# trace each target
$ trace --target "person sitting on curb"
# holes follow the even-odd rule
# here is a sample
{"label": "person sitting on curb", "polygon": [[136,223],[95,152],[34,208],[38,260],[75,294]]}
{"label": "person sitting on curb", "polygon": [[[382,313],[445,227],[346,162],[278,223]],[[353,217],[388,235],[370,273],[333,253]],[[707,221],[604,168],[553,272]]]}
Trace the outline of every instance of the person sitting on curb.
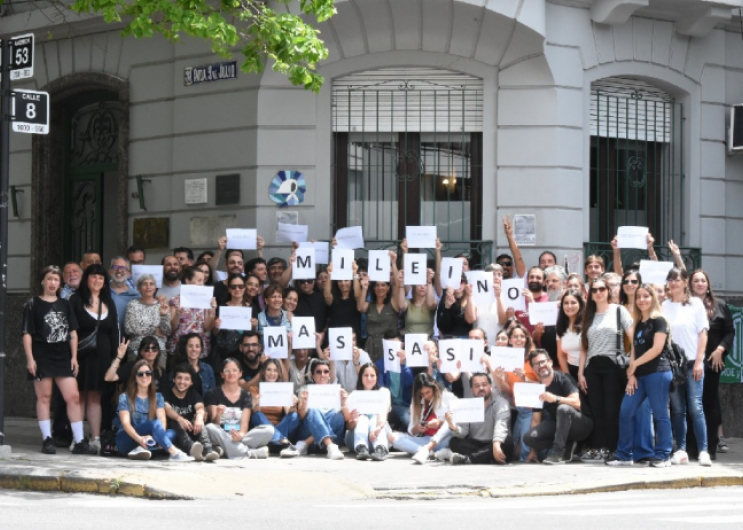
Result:
{"label": "person sitting on curb", "polygon": [[212,461],[218,459],[219,455],[213,448],[208,434],[204,427],[204,419],[205,413],[203,399],[194,387],[194,375],[193,368],[189,365],[184,363],[178,365],[174,368],[173,375],[174,386],[164,393],[166,415],[168,419],[167,426],[176,433],[175,443],[178,448],[189,454],[197,461]]}
{"label": "person sitting on curb", "polygon": [[[568,374],[553,371],[553,363],[547,352],[542,349],[536,349],[529,354],[528,361],[542,384],[546,385],[544,393],[538,396],[543,403],[543,409],[533,409],[531,428],[523,440],[531,449],[526,462],[538,462],[537,451],[552,448],[544,463],[554,465],[571,461],[573,452],[577,443],[587,438],[591,433],[593,426],[593,420],[581,411],[581,405],[578,388]],[[548,418],[542,420],[543,410],[548,414]]]}
{"label": "person sitting on curb", "polygon": [[437,453],[437,458],[447,457],[453,465],[468,464],[488,464],[492,463],[505,464],[513,453],[513,441],[509,433],[510,417],[510,406],[507,400],[500,396],[497,392],[493,392],[493,384],[490,375],[485,373],[475,373],[470,376],[469,384],[473,397],[483,397],[485,409],[483,422],[458,424],[453,421],[453,412],[449,411],[445,415],[446,422],[453,435],[448,448]]}

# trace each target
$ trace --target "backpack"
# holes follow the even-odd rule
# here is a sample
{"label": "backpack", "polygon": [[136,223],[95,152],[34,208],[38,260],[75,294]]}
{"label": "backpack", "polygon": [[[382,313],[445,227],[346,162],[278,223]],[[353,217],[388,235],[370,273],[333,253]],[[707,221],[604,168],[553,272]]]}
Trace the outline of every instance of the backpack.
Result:
{"label": "backpack", "polygon": [[672,340],[669,332],[669,337],[664,350],[663,354],[670,364],[672,373],[672,379],[670,389],[672,391],[685,384],[688,376],[688,361],[683,348]]}

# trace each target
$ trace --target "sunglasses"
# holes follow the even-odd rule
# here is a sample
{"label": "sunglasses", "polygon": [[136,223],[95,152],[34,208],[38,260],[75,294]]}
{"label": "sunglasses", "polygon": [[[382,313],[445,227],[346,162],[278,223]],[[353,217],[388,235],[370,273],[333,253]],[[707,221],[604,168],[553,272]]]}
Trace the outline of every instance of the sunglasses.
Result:
{"label": "sunglasses", "polygon": [[303,284],[312,283],[316,280],[312,279],[303,279],[301,280],[297,280],[299,284]]}
{"label": "sunglasses", "polygon": [[158,346],[153,345],[149,345],[142,348],[142,351],[159,351],[159,350]]}
{"label": "sunglasses", "polygon": [[498,262],[498,266],[499,265],[503,267],[509,267],[513,266],[513,262],[511,261],[501,261],[503,262]]}
{"label": "sunglasses", "polygon": [[639,280],[635,279],[627,279],[622,281],[622,285],[629,285],[627,284],[635,285],[639,284]]}
{"label": "sunglasses", "polygon": [[328,370],[317,370],[316,372],[315,370],[315,375],[329,375],[330,373],[330,371]]}
{"label": "sunglasses", "polygon": [[137,372],[137,377],[150,377],[152,376],[152,372],[150,371],[146,371],[144,372]]}
{"label": "sunglasses", "polygon": [[241,284],[233,284],[229,286],[229,289],[234,290],[240,290],[245,289],[245,285]]}
{"label": "sunglasses", "polygon": [[592,287],[591,289],[591,293],[595,294],[596,293],[603,292],[607,291],[607,287]]}

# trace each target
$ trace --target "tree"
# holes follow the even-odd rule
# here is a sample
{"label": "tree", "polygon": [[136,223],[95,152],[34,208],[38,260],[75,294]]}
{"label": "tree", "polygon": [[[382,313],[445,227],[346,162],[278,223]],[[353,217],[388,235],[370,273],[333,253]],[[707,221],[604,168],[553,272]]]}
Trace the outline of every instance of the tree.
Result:
{"label": "tree", "polygon": [[213,52],[223,57],[232,57],[232,49],[239,46],[243,57],[241,68],[246,73],[262,73],[268,60],[273,62],[272,69],[286,75],[292,84],[318,93],[325,79],[314,71],[317,63],[327,57],[328,51],[315,28],[300,16],[290,12],[290,4],[299,4],[299,9],[304,15],[313,17],[319,22],[325,21],[336,13],[333,0],[75,0],[70,8],[79,13],[100,14],[107,23],[124,22],[123,35],[140,38],[159,33],[175,43],[184,35],[205,40],[210,43]]}

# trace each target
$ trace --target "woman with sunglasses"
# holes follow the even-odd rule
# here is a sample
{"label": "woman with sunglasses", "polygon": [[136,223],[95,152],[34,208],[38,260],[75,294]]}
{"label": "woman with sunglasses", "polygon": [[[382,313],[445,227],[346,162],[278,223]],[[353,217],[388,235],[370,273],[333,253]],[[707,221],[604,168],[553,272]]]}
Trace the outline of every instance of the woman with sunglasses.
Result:
{"label": "woman with sunglasses", "polygon": [[608,281],[599,276],[590,283],[590,292],[584,314],[581,333],[581,350],[578,375],[579,388],[586,394],[594,417],[594,428],[588,443],[588,448],[581,456],[582,461],[587,462],[604,463],[616,449],[619,433],[619,412],[626,383],[625,369],[621,363],[620,356],[625,356],[623,338],[618,334],[633,336],[633,318],[623,306],[611,302]]}
{"label": "woman with sunglasses", "polygon": [[[376,461],[384,461],[389,453],[389,426],[387,422],[387,418],[391,405],[390,391],[379,383],[379,372],[377,366],[373,363],[369,362],[361,366],[355,391],[350,394],[348,399],[351,404],[350,418],[346,422],[346,433],[345,442],[347,447],[354,448],[357,460],[366,460],[370,458]],[[354,400],[360,397],[362,392],[380,392],[385,402],[385,407],[374,414],[360,414],[354,407]]]}
{"label": "woman with sunglasses", "polygon": [[735,337],[735,329],[731,313],[725,301],[719,298],[714,294],[708,274],[703,269],[696,269],[691,276],[691,291],[693,296],[701,300],[707,312],[709,323],[708,339],[705,352],[703,399],[703,407],[707,428],[708,446],[711,459],[715,460],[720,440],[718,433],[722,422],[722,418],[719,400],[719,381],[721,373],[725,366],[725,359],[732,349]]}
{"label": "woman with sunglasses", "polygon": [[105,375],[105,382],[121,382],[125,384],[129,381],[135,363],[140,360],[145,360],[153,372],[153,377],[155,384],[156,390],[160,392],[167,388],[167,383],[166,372],[161,366],[160,358],[165,354],[160,348],[159,342],[156,337],[150,335],[141,339],[136,357],[133,361],[126,362],[125,358],[127,350],[130,346],[130,342],[122,342],[117,351],[117,355],[112,362]]}
{"label": "woman with sunglasses", "polygon": [[240,386],[242,372],[239,362],[232,358],[227,358],[223,363],[221,371],[223,380],[223,384],[214,388],[207,393],[204,400],[210,422],[206,426],[212,445],[221,447],[224,456],[229,459],[246,458],[264,459],[268,457],[268,450],[267,445],[271,440],[274,434],[274,427],[270,425],[259,425],[249,430],[252,410],[253,406],[251,394]]}
{"label": "woman with sunglasses", "polygon": [[[216,386],[215,374],[211,366],[201,359],[201,354],[203,350],[203,343],[201,337],[195,333],[191,333],[181,337],[176,352],[174,359],[174,367],[183,364],[190,366],[192,373],[192,378],[193,388],[197,391],[200,396],[205,396],[207,392]],[[169,380],[174,381],[172,373]]]}
{"label": "woman with sunglasses", "polygon": [[[298,393],[298,412],[300,423],[296,448],[300,455],[307,455],[311,449],[318,451],[326,451],[328,459],[339,460],[344,459],[344,455],[340,450],[337,444],[344,439],[346,415],[348,411],[346,408],[347,392],[340,387],[340,409],[328,408],[311,408],[310,406],[308,386],[303,386]],[[308,384],[322,385],[331,384],[331,369],[329,361],[320,359],[313,359],[310,363],[310,371],[312,380]]]}
{"label": "woman with sunglasses", "polygon": [[166,429],[166,416],[164,398],[156,389],[151,368],[147,361],[142,359],[134,363],[125,392],[120,395],[117,408],[120,427],[116,435],[116,445],[120,454],[134,460],[150,460],[153,451],[160,447],[169,453],[171,461],[190,461],[195,460],[172,445],[176,432]]}
{"label": "woman with sunglasses", "polygon": [[[224,359],[239,355],[239,346],[243,330],[222,329],[219,317],[220,307],[218,307],[216,320],[213,328],[214,339],[211,361],[212,367],[218,370]],[[257,300],[248,295],[248,283],[251,278],[244,278],[241,274],[229,273],[227,280],[227,285],[229,296],[224,305],[230,307],[251,307],[251,329],[256,329],[258,325],[258,314],[260,310]]]}
{"label": "woman with sunglasses", "polygon": [[703,406],[704,362],[708,339],[709,322],[707,311],[701,299],[691,295],[689,288],[689,276],[687,270],[674,267],[669,271],[666,279],[669,296],[662,304],[663,313],[670,323],[672,340],[684,350],[688,363],[688,373],[686,384],[676,386],[670,395],[671,420],[676,441],[677,450],[670,459],[673,465],[688,464],[689,458],[687,451],[687,409],[691,420],[699,452],[698,456],[699,464],[703,466],[712,466],[711,457],[708,448],[707,429]]}
{"label": "woman with sunglasses", "polygon": [[[142,296],[129,302],[126,308],[125,319],[125,332],[130,341],[128,359],[133,359],[138,351],[143,338],[147,336],[153,336],[157,339],[160,350],[164,351],[166,346],[166,339],[172,331],[169,307],[165,296],[156,296],[157,289],[154,276],[144,273],[137,281],[137,289]],[[161,367],[165,368],[165,357]]]}

